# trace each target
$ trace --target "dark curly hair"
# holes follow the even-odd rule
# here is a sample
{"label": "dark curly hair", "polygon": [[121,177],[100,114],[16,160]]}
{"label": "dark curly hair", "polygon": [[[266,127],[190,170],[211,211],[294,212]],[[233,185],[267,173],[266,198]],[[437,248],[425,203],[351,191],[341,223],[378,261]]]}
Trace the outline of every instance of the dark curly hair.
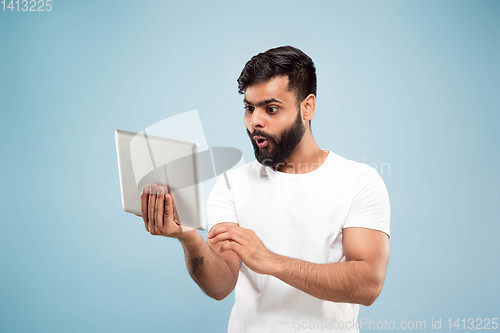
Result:
{"label": "dark curly hair", "polygon": [[239,94],[244,94],[246,88],[253,84],[265,82],[276,76],[288,76],[288,90],[295,93],[298,106],[310,94],[316,95],[317,85],[316,70],[312,59],[300,50],[294,47],[287,45],[273,48],[252,57],[246,64],[237,80]]}

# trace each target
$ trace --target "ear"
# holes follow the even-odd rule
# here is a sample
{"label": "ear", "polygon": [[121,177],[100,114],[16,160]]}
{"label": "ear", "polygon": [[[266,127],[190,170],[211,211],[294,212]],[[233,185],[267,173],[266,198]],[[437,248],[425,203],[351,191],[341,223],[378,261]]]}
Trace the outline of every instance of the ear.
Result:
{"label": "ear", "polygon": [[303,119],[308,121],[312,119],[314,115],[315,109],[315,96],[314,94],[310,94],[302,101],[301,105],[302,113],[302,117]]}

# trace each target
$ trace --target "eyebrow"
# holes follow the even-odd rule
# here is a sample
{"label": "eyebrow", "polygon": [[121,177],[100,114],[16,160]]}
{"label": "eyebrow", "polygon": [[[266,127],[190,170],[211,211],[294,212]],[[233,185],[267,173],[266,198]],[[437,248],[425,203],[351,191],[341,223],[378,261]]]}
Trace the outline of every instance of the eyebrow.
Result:
{"label": "eyebrow", "polygon": [[[282,102],[274,98],[272,98],[267,100],[261,101],[256,103],[255,106],[258,107],[271,103],[276,103],[283,104]],[[243,101],[245,103],[252,106],[254,105],[245,98]]]}

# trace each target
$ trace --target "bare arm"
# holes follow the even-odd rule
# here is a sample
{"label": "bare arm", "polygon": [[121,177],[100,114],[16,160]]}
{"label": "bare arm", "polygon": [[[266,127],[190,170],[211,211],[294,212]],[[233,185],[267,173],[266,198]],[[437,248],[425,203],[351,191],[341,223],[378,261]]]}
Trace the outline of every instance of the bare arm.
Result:
{"label": "bare arm", "polygon": [[346,262],[326,264],[318,264],[291,258],[279,256],[275,270],[271,274],[296,288],[316,297],[330,301],[362,304],[368,306],[374,302],[380,293],[384,282],[389,253],[389,238],[384,232],[363,228],[345,228],[343,236],[343,245]]}
{"label": "bare arm", "polygon": [[[175,238],[179,239],[184,251],[187,269],[193,279],[208,296],[218,300],[224,299],[234,288],[237,280],[240,263],[239,257],[232,251],[221,252],[220,248],[224,244],[208,244],[199,234],[197,230],[181,226],[172,197],[167,192],[167,187],[154,184],[150,187],[145,187],[141,196],[141,208],[146,230],[152,234]],[[238,224],[225,222],[220,225],[236,225]]]}
{"label": "bare arm", "polygon": [[227,251],[223,252],[220,250],[221,244],[212,245],[207,243],[199,234],[195,229],[187,232],[179,239],[183,247],[186,261],[186,266],[190,274],[193,279],[207,295],[217,300],[221,300],[231,293],[236,284],[238,276],[240,263],[240,259],[233,251]]}
{"label": "bare arm", "polygon": [[376,300],[382,288],[389,256],[389,239],[387,235],[380,231],[364,228],[345,228],[343,232],[343,245],[346,262],[338,263],[318,264],[278,255],[268,250],[253,231],[239,227],[230,227],[223,226],[213,228],[208,237],[211,242],[216,243],[228,240],[232,241],[221,246],[223,250],[231,250],[237,253],[241,259],[246,265],[257,273],[273,275],[286,283],[311,295],[328,301],[354,303],[366,305],[370,305]]}

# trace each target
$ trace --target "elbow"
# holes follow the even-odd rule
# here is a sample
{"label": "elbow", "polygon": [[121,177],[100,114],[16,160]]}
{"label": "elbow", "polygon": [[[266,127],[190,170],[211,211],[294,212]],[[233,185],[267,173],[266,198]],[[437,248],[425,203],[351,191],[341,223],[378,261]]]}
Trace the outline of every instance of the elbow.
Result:
{"label": "elbow", "polygon": [[363,300],[359,303],[365,306],[371,306],[376,300],[379,296],[382,290],[385,279],[385,270],[381,270],[375,271],[375,274],[370,275],[368,279],[364,281],[366,282],[365,286],[362,299]]}
{"label": "elbow", "polygon": [[384,282],[377,283],[379,284],[374,285],[366,290],[366,292],[363,298],[360,303],[361,304],[365,306],[370,306],[373,304],[380,294],[382,289],[383,283]]}
{"label": "elbow", "polygon": [[213,294],[209,294],[207,293],[208,296],[213,299],[219,301],[221,301],[227,297],[230,293],[223,293]]}
{"label": "elbow", "polygon": [[231,293],[234,289],[236,284],[236,281],[232,281],[231,283],[225,284],[223,286],[219,286],[219,288],[210,288],[210,292],[209,290],[204,290],[208,297],[213,298],[213,299],[219,301],[221,301],[231,294]]}
{"label": "elbow", "polygon": [[226,296],[222,296],[218,297],[211,297],[214,299],[218,301],[223,301],[221,300],[225,299]]}
{"label": "elbow", "polygon": [[215,300],[220,301],[224,300],[228,295],[230,295],[233,290],[234,290],[235,284],[229,284],[224,286],[220,286],[220,288],[216,288],[204,289],[202,288],[206,294],[206,295]]}
{"label": "elbow", "polygon": [[377,297],[371,297],[369,298],[365,298],[361,303],[362,305],[367,306],[367,307],[372,305],[375,301]]}

